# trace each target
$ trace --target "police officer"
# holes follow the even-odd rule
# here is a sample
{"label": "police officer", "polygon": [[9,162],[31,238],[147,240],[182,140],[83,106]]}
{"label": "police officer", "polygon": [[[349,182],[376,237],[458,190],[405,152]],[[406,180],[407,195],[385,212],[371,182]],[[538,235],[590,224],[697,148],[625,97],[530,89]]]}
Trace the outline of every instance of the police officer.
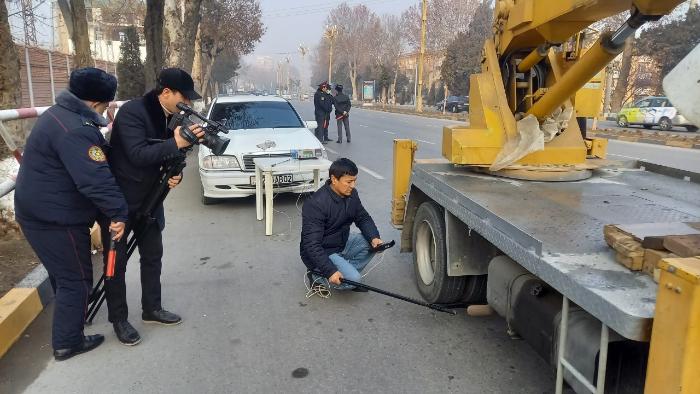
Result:
{"label": "police officer", "polygon": [[[129,233],[145,201],[153,190],[161,173],[161,167],[164,162],[184,154],[180,151],[192,144],[181,136],[178,127],[174,132],[167,127],[172,114],[179,111],[176,106],[180,101],[188,104],[202,97],[195,91],[192,77],[182,69],[174,68],[161,70],[157,82],[157,87],[140,98],[125,103],[116,115],[110,140],[109,162],[118,183],[122,189],[129,207],[130,224],[124,233]],[[140,269],[142,297],[142,320],[147,323],[156,323],[164,325],[175,325],[181,323],[181,317],[164,309],[161,303],[161,284],[160,280],[163,252],[162,233],[165,223],[162,203],[151,215],[158,220],[141,230],[134,228],[140,257]],[[126,235],[116,246],[117,258],[114,278],[105,284],[109,319],[120,342],[126,345],[137,345],[141,340],[139,333],[129,322],[125,280],[126,262]],[[172,189],[181,181],[181,175],[169,178],[169,185]],[[204,133],[200,126],[193,125],[189,128],[200,138]]]}
{"label": "police officer", "polygon": [[351,137],[349,123],[349,112],[351,108],[351,102],[349,96],[343,93],[343,85],[337,84],[335,88],[337,93],[333,99],[337,124],[338,137],[336,143],[342,143],[343,127],[344,125],[347,142],[351,143]]}
{"label": "police officer", "polygon": [[328,137],[328,126],[332,109],[332,97],[329,93],[330,89],[328,82],[324,81],[319,86],[314,95],[314,109],[315,119],[317,123],[316,136],[324,145],[330,140]]}
{"label": "police officer", "polygon": [[26,238],[55,283],[55,306],[52,331],[52,342],[55,359],[60,361],[96,348],[105,340],[102,335],[84,335],[83,330],[89,294],[93,281],[89,229],[95,221],[99,211],[108,218],[107,227],[116,233],[115,240],[123,236],[128,214],[127,204],[108,166],[103,148],[105,140],[99,129],[108,124],[102,115],[115,94],[117,85],[116,78],[102,70],[94,68],[83,68],[71,72],[68,90],[61,92],[56,98],[56,104],[39,117],[27,141],[17,180],[15,195],[16,217]]}

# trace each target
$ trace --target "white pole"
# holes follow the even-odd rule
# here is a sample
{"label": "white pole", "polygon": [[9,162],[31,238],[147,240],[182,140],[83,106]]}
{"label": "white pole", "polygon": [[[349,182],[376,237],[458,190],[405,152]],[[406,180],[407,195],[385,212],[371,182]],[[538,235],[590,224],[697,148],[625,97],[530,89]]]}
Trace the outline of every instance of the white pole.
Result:
{"label": "white pole", "polygon": [[48,57],[49,68],[50,76],[50,80],[52,99],[52,103],[55,103],[55,90],[54,75],[52,63],[52,58],[51,51],[49,50],[47,51]]}
{"label": "white pole", "polygon": [[25,58],[26,68],[28,80],[28,87],[30,99],[30,106],[33,107],[35,106],[33,88],[31,68],[30,62],[29,53],[27,46],[25,44],[24,50],[25,48]]}

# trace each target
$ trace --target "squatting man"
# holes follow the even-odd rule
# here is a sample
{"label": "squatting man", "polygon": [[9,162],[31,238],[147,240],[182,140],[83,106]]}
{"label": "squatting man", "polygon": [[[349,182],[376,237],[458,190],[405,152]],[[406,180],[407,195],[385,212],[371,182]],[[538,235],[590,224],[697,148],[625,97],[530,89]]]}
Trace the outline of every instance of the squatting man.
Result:
{"label": "squatting man", "polygon": [[[333,288],[342,290],[367,291],[341,282],[343,278],[357,282],[361,281],[361,273],[371,259],[370,247],[375,248],[383,244],[374,221],[362,204],[356,188],[358,169],[354,162],[346,158],[340,158],[332,163],[329,170],[329,180],[304,203],[302,211],[302,227],[300,247],[300,255],[308,270],[314,273],[309,278],[312,283],[318,283],[321,275],[326,278]],[[350,227],[354,223],[362,233],[350,233]]]}

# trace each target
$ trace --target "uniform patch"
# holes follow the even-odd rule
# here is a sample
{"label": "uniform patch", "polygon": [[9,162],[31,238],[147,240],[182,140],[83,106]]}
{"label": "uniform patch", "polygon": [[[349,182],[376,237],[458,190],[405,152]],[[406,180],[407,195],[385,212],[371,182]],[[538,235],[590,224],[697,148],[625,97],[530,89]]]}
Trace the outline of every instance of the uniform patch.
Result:
{"label": "uniform patch", "polygon": [[106,157],[104,153],[100,147],[95,145],[92,145],[88,150],[88,154],[91,160],[95,161],[96,162],[102,162],[106,161]]}

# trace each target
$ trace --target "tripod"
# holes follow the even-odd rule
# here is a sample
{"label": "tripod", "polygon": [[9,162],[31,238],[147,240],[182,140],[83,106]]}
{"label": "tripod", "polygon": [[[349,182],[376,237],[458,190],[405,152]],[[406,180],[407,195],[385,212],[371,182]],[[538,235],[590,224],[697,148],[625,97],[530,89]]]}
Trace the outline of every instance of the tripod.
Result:
{"label": "tripod", "polygon": [[[137,215],[129,237],[127,239],[127,254],[124,262],[126,263],[136,249],[139,240],[139,236],[144,233],[147,228],[152,225],[156,220],[153,216],[153,212],[166,198],[170,190],[168,184],[168,180],[172,177],[180,174],[186,165],[185,161],[186,157],[184,153],[178,157],[166,162],[162,169],[156,185],[152,191],[144,201],[142,208]],[[103,272],[103,274],[93,289],[89,297],[89,307],[86,316],[86,324],[90,325],[106,298],[105,281],[108,280]]]}

